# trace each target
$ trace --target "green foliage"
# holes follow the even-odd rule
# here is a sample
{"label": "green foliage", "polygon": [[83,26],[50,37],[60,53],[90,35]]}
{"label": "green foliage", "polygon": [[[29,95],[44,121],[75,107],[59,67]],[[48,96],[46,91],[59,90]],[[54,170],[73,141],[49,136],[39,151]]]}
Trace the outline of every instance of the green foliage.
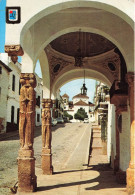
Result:
{"label": "green foliage", "polygon": [[67,111],[64,111],[64,117],[68,117],[70,121],[71,120],[73,119],[73,116],[67,113]]}
{"label": "green foliage", "polygon": [[80,120],[82,120],[83,122],[84,118],[88,118],[88,116],[86,112],[85,113],[85,109],[81,108],[79,109],[78,110],[76,114],[75,112],[74,118]]}

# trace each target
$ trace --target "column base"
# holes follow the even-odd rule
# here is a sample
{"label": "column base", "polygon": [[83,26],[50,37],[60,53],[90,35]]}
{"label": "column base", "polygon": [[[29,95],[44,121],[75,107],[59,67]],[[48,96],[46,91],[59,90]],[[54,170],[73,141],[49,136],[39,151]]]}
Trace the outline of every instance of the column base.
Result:
{"label": "column base", "polygon": [[127,183],[127,193],[130,195],[135,194],[135,169],[129,168],[127,170],[127,179],[126,177]]}
{"label": "column base", "polygon": [[41,165],[42,163],[42,168],[43,174],[48,175],[52,175],[53,173],[52,158],[51,149],[44,149],[46,148],[42,149],[42,160]]}
{"label": "column base", "polygon": [[[31,157],[33,153],[33,151],[20,150],[19,153],[20,154],[22,155],[17,159],[18,161],[18,194],[22,192],[24,193],[25,192],[32,192],[36,191],[37,185],[37,178],[35,174],[35,158],[33,157]],[[30,157],[26,156],[29,155],[30,155]]]}

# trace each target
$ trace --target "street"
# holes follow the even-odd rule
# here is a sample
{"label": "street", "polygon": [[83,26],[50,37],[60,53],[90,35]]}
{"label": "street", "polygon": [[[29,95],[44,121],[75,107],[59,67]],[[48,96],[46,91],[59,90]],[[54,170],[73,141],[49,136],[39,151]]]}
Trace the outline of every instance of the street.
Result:
{"label": "street", "polygon": [[[53,163],[54,172],[58,172],[64,170],[68,170],[81,169],[85,163],[86,148],[88,147],[89,143],[89,137],[88,135],[90,131],[90,124],[78,123],[65,123],[63,124],[57,124],[57,126],[53,127],[52,128],[52,165]],[[8,194],[9,190],[9,188],[14,186],[13,185],[17,182],[17,161],[19,146],[20,148],[19,141],[19,136],[17,135],[13,137],[12,137],[0,142],[0,151],[1,155],[0,160],[0,194],[5,195],[3,194]],[[36,161],[36,167],[37,169],[41,168],[41,154],[42,146],[41,127],[36,127],[35,132],[34,146],[34,150]],[[80,142],[84,140],[85,144],[81,145]],[[81,152],[81,155],[78,154]],[[75,157],[76,159],[73,158]]]}

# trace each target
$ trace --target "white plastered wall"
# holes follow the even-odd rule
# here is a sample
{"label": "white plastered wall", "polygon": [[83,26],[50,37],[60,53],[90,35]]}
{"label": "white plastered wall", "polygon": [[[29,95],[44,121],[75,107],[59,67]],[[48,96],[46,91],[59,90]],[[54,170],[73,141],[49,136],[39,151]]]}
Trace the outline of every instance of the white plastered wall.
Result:
{"label": "white plastered wall", "polygon": [[47,57],[45,51],[43,50],[40,55],[39,58],[41,68],[43,81],[43,98],[50,98],[50,77],[49,66]]}
{"label": "white plastered wall", "polygon": [[128,106],[128,110],[127,112],[123,112],[122,115],[122,132],[120,134],[120,168],[122,171],[126,171],[129,166],[130,156],[130,151],[129,153],[130,149],[130,110]]}
{"label": "white plastered wall", "polygon": [[111,152],[111,145],[112,147],[114,152],[115,149],[112,145],[111,141],[112,141],[113,138],[114,141],[114,137],[112,138],[110,137],[113,135],[114,135],[115,128],[115,124],[113,120],[114,115],[115,117],[114,112],[114,105],[109,103],[108,104],[108,124],[107,139],[107,152],[108,162],[110,162]]}
{"label": "white plastered wall", "polygon": [[0,118],[3,118],[2,124],[4,127],[1,132],[1,133],[6,132],[7,116],[7,98],[8,94],[9,78],[9,74],[10,74],[3,65],[0,64],[0,66],[2,69],[2,74],[0,74],[0,89],[1,87],[0,96]]}
{"label": "white plastered wall", "polygon": [[115,107],[116,106],[112,105],[112,109],[111,124],[111,165],[113,169],[114,167],[114,161],[116,154],[116,134],[115,119]]}

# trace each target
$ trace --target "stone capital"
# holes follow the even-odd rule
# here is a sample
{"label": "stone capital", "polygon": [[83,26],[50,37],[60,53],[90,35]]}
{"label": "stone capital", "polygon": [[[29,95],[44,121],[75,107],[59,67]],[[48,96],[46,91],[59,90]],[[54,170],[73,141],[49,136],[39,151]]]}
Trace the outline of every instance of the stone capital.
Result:
{"label": "stone capital", "polygon": [[5,52],[8,53],[9,56],[22,56],[24,53],[22,47],[19,45],[5,45]]}
{"label": "stone capital", "polygon": [[11,59],[15,64],[18,60],[18,56],[22,56],[24,53],[22,47],[19,45],[5,45],[5,52],[8,53],[8,56],[11,56]]}
{"label": "stone capital", "polygon": [[42,107],[45,108],[52,108],[52,105],[53,103],[51,99],[42,99]]}
{"label": "stone capital", "polygon": [[20,78],[20,83],[23,85],[21,86],[26,85],[31,85],[34,89],[36,86],[36,78],[34,74],[35,73],[21,73]]}
{"label": "stone capital", "polygon": [[129,86],[129,87],[133,87],[135,84],[135,73],[133,72],[128,72],[126,75],[126,80]]}

